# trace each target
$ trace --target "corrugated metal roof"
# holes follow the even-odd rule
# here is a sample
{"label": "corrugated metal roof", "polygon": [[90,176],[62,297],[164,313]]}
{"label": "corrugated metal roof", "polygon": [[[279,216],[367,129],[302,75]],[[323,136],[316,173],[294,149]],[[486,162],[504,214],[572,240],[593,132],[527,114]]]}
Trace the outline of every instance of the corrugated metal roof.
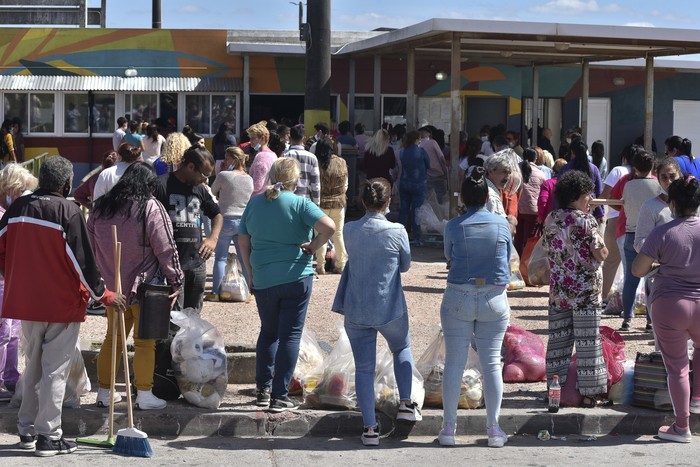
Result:
{"label": "corrugated metal roof", "polygon": [[54,76],[0,75],[0,90],[10,91],[14,90],[21,91],[110,91],[133,92],[234,92],[243,90],[243,80],[236,78],[207,78],[185,77],[132,77],[128,78],[115,76]]}

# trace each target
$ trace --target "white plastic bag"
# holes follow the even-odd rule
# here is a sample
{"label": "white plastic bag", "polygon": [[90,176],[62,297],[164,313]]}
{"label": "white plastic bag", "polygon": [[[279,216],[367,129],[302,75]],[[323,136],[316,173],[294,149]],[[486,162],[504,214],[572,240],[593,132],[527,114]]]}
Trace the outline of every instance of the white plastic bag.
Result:
{"label": "white plastic bag", "polygon": [[171,344],[172,363],[174,372],[180,390],[187,401],[196,406],[211,409],[217,409],[224,397],[228,383],[227,358],[223,337],[213,325],[199,316],[196,310],[189,308],[182,311],[171,311],[171,321],[180,327]]}
{"label": "white plastic bag", "polygon": [[435,212],[429,203],[424,202],[416,211],[417,222],[425,232],[436,232],[443,236],[444,234],[445,226],[448,220],[440,221]]}
{"label": "white plastic bag", "polygon": [[223,279],[219,291],[219,297],[221,301],[230,302],[243,302],[247,300],[249,296],[249,289],[242,272],[242,268],[236,254],[232,252],[228,257]]}

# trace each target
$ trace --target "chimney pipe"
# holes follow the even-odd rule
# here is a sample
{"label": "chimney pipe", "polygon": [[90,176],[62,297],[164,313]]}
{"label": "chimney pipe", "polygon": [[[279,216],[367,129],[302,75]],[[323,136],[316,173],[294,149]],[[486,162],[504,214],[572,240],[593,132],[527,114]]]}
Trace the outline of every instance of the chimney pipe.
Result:
{"label": "chimney pipe", "polygon": [[153,0],[152,5],[152,29],[161,29],[161,0]]}

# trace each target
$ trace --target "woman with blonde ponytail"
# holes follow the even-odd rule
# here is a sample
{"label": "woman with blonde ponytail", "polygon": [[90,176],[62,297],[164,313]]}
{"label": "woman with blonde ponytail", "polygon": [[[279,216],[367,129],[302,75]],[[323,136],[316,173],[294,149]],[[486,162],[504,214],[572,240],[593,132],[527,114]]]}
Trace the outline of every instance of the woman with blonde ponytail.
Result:
{"label": "woman with blonde ponytail", "polygon": [[[276,413],[296,408],[299,403],[288,397],[287,389],[298,358],[299,345],[311,292],[313,280],[313,270],[311,260],[313,253],[335,233],[335,223],[308,199],[294,194],[300,175],[299,163],[293,158],[278,158],[271,166],[268,175],[268,184],[263,193],[253,196],[244,211],[239,226],[238,237],[242,263],[248,272],[261,323],[256,349],[256,404],[261,407],[269,407],[270,412]],[[317,234],[311,241],[312,229],[316,230]]]}

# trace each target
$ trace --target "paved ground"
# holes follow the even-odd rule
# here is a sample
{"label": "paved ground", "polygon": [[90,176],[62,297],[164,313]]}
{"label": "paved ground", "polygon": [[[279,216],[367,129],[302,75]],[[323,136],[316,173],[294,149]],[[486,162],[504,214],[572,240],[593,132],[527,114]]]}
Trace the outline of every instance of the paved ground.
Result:
{"label": "paved ground", "polygon": [[520,465],[524,466],[611,465],[617,466],[662,465],[696,465],[700,450],[700,443],[681,445],[662,441],[650,436],[610,436],[593,439],[575,436],[557,440],[539,441],[535,436],[513,436],[503,449],[487,448],[485,436],[460,437],[455,448],[439,447],[433,437],[418,437],[382,439],[379,448],[364,448],[357,436],[344,437],[264,438],[186,437],[172,438],[149,438],[155,456],[148,459],[131,457],[127,458],[102,449],[81,447],[73,454],[58,456],[43,461],[16,447],[17,438],[7,435],[0,435],[0,459],[14,466],[36,465],[41,461],[56,467],[83,466],[144,465],[157,466],[242,465],[275,467],[282,465],[321,466],[381,466],[460,465],[497,466]]}

